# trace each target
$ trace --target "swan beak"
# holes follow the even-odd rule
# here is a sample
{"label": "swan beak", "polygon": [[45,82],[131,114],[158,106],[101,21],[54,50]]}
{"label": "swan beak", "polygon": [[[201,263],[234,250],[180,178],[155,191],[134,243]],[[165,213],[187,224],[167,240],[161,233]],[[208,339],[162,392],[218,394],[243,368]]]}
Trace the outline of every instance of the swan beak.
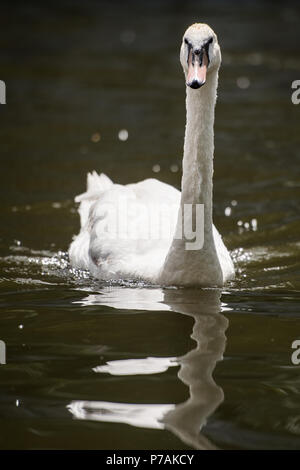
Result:
{"label": "swan beak", "polygon": [[203,53],[201,64],[199,58],[199,52],[197,55],[197,51],[193,52],[191,51],[188,64],[188,72],[187,76],[186,85],[194,89],[197,89],[204,85],[206,81],[206,75],[207,71],[208,61],[207,55],[204,50]]}

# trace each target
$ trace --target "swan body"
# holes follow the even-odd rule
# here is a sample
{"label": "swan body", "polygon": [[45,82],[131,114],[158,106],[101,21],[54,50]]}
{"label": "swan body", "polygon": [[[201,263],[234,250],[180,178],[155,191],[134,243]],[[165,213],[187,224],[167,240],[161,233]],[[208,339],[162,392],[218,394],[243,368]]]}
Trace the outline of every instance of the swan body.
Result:
{"label": "swan body", "polygon": [[[194,24],[186,31],[181,48],[180,57],[186,78],[187,88],[186,104],[187,114],[183,162],[182,191],[155,179],[149,179],[133,184],[124,185],[114,184],[105,174],[88,173],[86,192],[76,197],[75,201],[80,203],[79,210],[81,225],[80,233],[74,239],[69,250],[69,255],[72,266],[90,271],[92,275],[100,279],[135,279],[163,285],[178,285],[221,286],[228,280],[234,278],[234,267],[229,253],[212,221],[212,187],[214,139],[213,135],[214,115],[218,77],[218,70],[221,60],[220,50],[215,33],[206,24]],[[182,230],[186,207],[190,206],[191,210],[186,217],[191,224],[196,210],[200,204],[203,208],[203,243],[199,249],[187,249],[187,236]]]}

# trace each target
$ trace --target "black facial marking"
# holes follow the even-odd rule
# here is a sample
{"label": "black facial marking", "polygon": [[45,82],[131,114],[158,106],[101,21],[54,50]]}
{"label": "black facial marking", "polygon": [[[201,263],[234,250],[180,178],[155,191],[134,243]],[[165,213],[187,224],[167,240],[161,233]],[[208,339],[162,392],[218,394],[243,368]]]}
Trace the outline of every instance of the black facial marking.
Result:
{"label": "black facial marking", "polygon": [[203,47],[202,46],[199,56],[199,62],[200,66],[202,66],[204,51]]}
{"label": "black facial marking", "polygon": [[206,43],[205,42],[204,47],[207,57],[208,61],[208,66],[210,62],[209,53],[209,46],[213,41],[213,37],[210,37]]}
{"label": "black facial marking", "polygon": [[[185,45],[186,43],[188,47],[187,62],[188,64],[191,48],[192,50],[192,45],[188,40],[187,38],[184,38]],[[192,62],[194,65],[194,55],[193,53]]]}
{"label": "black facial marking", "polygon": [[213,41],[213,37],[211,37],[203,44],[204,45],[200,48],[193,49],[193,47],[190,41],[186,38],[184,38],[184,41],[188,48],[187,63],[188,63],[190,55],[191,49],[192,51],[192,63],[194,66],[195,56],[199,56],[199,62],[201,67],[203,61],[204,49],[205,51],[207,56],[208,62],[208,66],[210,62],[209,53],[209,46]]}

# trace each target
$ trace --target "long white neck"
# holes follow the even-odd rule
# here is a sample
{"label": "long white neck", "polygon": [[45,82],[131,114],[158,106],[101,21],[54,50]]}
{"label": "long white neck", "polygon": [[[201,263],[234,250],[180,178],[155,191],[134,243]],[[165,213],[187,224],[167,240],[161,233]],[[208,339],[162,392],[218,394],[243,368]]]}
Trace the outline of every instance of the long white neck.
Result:
{"label": "long white neck", "polygon": [[182,185],[181,204],[177,224],[177,233],[183,225],[184,206],[192,203],[195,215],[195,205],[204,204],[204,243],[202,248],[197,250],[186,250],[186,240],[184,236],[180,239],[174,239],[172,243],[161,273],[161,281],[170,284],[178,284],[182,285],[197,284],[205,286],[222,284],[222,273],[215,246],[213,235],[212,206],[212,190],[214,139],[214,115],[218,77],[218,70],[211,71],[204,86],[197,90],[187,87],[186,104],[187,117],[184,147]]}
{"label": "long white neck", "polygon": [[218,72],[214,71],[208,76],[206,84],[200,90],[193,90],[187,86],[186,105],[187,119],[184,146],[182,188],[181,204],[204,204],[205,222],[205,228],[210,234],[212,231],[212,187],[213,165],[214,141],[214,114],[216,99],[216,93],[218,77]]}

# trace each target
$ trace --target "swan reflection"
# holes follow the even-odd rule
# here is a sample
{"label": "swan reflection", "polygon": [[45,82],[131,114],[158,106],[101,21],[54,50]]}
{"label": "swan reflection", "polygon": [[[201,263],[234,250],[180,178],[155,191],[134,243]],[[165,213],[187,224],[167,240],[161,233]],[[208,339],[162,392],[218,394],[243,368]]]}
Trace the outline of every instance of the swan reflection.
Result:
{"label": "swan reflection", "polygon": [[213,444],[201,434],[201,430],[209,417],[216,409],[224,399],[223,391],[215,382],[212,376],[217,362],[222,360],[226,342],[225,332],[229,321],[220,313],[221,307],[220,298],[222,292],[218,289],[158,289],[106,288],[97,294],[90,295],[79,302],[85,305],[104,305],[121,309],[128,309],[154,311],[168,310],[190,316],[195,320],[191,337],[196,343],[196,347],[183,356],[179,357],[148,357],[140,359],[130,359],[110,361],[93,369],[95,373],[104,373],[112,375],[127,375],[156,374],[165,372],[170,367],[179,366],[178,377],[189,389],[189,397],[185,402],[178,404],[136,404],[95,401],[73,401],[68,405],[68,409],[76,419],[124,423],[139,427],[158,429],[166,429],[172,432],[186,444],[197,449],[214,449]]}
{"label": "swan reflection", "polygon": [[170,311],[171,307],[164,303],[164,293],[163,289],[136,288],[136,289],[120,287],[106,287],[96,294],[90,294],[81,300],[79,301],[74,301],[73,303],[85,306],[101,305],[121,309],[143,310],[152,311]]}
{"label": "swan reflection", "polygon": [[68,405],[68,409],[76,419],[90,420],[95,421],[113,422],[129,424],[138,427],[157,429],[164,429],[164,425],[162,421],[163,417],[176,406],[172,404],[138,404],[118,403],[99,401],[72,401],[72,403]]}
{"label": "swan reflection", "polygon": [[177,358],[167,357],[148,357],[144,359],[133,359],[121,360],[109,361],[104,365],[93,368],[93,372],[108,373],[114,375],[146,375],[160,373],[167,371],[168,368],[174,366],[178,366],[179,363]]}

